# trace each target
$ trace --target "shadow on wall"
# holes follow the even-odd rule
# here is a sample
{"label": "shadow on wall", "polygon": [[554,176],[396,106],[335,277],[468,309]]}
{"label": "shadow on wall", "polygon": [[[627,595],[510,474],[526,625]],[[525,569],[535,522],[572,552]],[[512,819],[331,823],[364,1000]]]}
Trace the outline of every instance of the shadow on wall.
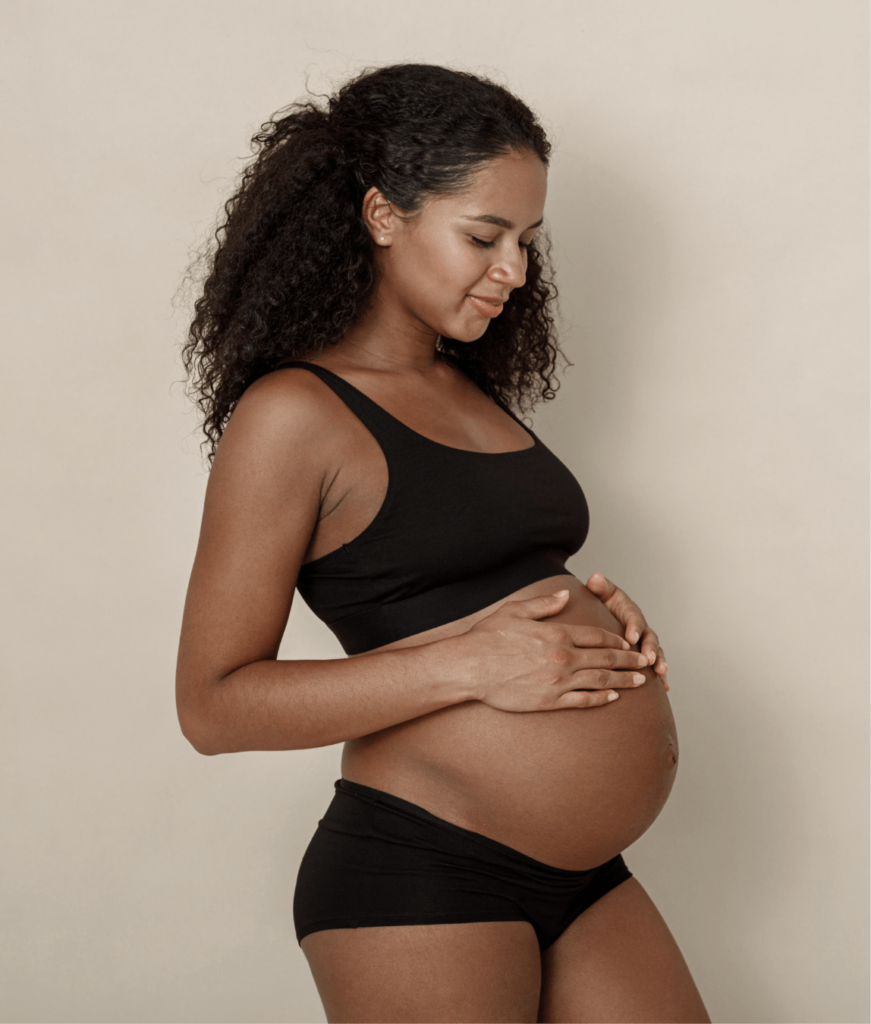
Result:
{"label": "shadow on wall", "polygon": [[764,755],[779,727],[766,703],[748,703],[745,687],[735,684],[748,674],[714,647],[673,645],[673,661],[682,667],[671,692],[680,741],[680,766],[673,794],[657,822],[627,853],[627,862],[663,912],[688,961],[713,1019],[741,1023],[789,1020],[789,1008],[779,1005],[773,984],[762,965],[769,962],[764,946],[782,907],[796,899],[800,886],[797,855],[808,822],[800,820],[789,780],[793,774],[779,752],[777,765],[766,764]]}
{"label": "shadow on wall", "polygon": [[575,153],[563,154],[551,191],[548,216],[552,225],[565,348],[576,365],[567,372],[565,383],[582,400],[583,418],[594,428],[607,424],[609,434],[635,445],[633,403],[648,394],[660,354],[656,348],[657,329],[686,285],[674,272],[675,242],[667,211],[659,208],[642,178],[630,179],[624,159],[610,167],[581,162]]}
{"label": "shadow on wall", "polygon": [[633,596],[649,593],[660,603],[664,567],[668,568],[671,591],[683,594],[671,574],[683,540],[674,534],[670,517],[668,441],[668,413],[652,387],[668,375],[667,363],[675,354],[663,352],[670,308],[679,303],[684,284],[674,270],[675,254],[667,215],[644,190],[642,180],[629,180],[624,162],[618,169],[580,164],[571,175],[564,174],[552,213],[555,259],[563,320],[563,345],[574,365],[565,372],[557,401],[539,407],[536,423],[543,425],[547,441],[569,465],[583,485],[591,507],[591,531],[581,560],[623,582]]}
{"label": "shadow on wall", "polygon": [[570,466],[583,484],[591,504],[591,537],[572,564],[579,577],[600,569],[619,582],[647,612],[663,638],[672,666],[672,700],[680,739],[681,761],[676,787],[660,819],[627,853],[628,863],[660,907],[689,962],[713,1018],[735,1022],[784,1021],[787,1017],[759,960],[771,922],[785,903],[796,899],[801,833],[808,824],[800,819],[781,742],[774,761],[771,739],[780,729],[769,704],[749,701],[748,694],[765,685],[763,668],[739,667],[724,649],[728,640],[713,625],[706,636],[689,623],[699,623],[699,571],[673,514],[672,473],[678,487],[692,484],[669,463],[667,411],[651,429],[659,400],[650,394],[651,380],[666,372],[656,362],[669,357],[667,326],[688,285],[675,270],[676,261],[692,259],[691,254],[677,253],[667,213],[645,191],[647,176],[632,180],[622,158],[618,170],[584,164],[566,175],[570,154],[563,157],[560,188],[552,211],[558,276],[566,321],[563,338],[576,366],[566,376],[558,401],[540,410],[547,441]]}

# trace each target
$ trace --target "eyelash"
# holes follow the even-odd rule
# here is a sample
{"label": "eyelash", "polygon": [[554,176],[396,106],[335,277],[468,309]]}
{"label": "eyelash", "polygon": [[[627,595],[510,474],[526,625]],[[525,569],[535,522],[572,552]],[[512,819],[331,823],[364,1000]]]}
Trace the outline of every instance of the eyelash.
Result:
{"label": "eyelash", "polygon": [[[488,241],[480,239],[472,235],[472,240],[475,245],[483,248],[490,249],[494,247],[496,243],[495,241]],[[518,242],[519,247],[524,250],[528,250],[531,243]]]}

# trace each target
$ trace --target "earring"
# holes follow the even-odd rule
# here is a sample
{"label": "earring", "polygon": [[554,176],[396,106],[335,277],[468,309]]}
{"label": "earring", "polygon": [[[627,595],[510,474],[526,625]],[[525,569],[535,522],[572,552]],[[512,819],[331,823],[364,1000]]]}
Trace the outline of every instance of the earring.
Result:
{"label": "earring", "polygon": [[385,236],[380,236],[380,241],[384,242],[383,241],[385,240]]}

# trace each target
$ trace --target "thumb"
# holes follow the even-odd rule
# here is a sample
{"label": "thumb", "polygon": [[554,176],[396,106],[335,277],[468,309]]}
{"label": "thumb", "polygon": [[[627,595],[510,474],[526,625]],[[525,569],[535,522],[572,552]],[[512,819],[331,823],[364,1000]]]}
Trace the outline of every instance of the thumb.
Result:
{"label": "thumb", "polygon": [[562,590],[553,594],[534,597],[517,602],[517,611],[521,616],[532,619],[540,619],[558,613],[566,606],[570,594],[569,590]]}

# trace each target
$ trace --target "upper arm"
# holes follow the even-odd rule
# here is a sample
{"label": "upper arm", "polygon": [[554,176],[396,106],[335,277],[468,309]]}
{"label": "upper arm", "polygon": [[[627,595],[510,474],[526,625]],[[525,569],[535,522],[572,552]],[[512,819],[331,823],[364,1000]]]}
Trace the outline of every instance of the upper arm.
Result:
{"label": "upper arm", "polygon": [[178,692],[180,704],[193,699],[207,686],[246,664],[275,657],[285,628],[299,569],[318,521],[325,481],[331,473],[328,416],[308,373],[276,373],[255,382],[241,398],[218,445],[207,488],[201,531],[187,596],[179,651]]}

